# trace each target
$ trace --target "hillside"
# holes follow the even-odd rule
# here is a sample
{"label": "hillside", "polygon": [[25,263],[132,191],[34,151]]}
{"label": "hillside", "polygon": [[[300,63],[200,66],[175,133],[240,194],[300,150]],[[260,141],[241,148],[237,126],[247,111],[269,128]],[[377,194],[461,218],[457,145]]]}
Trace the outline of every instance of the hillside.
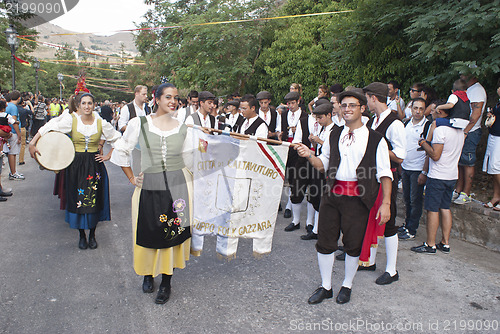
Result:
{"label": "hillside", "polygon": [[[87,51],[95,53],[108,55],[115,54],[120,54],[122,42],[123,42],[125,54],[134,56],[137,55],[137,50],[135,46],[132,33],[119,33],[109,36],[100,36],[92,34],[69,35],[55,36],[48,36],[52,34],[67,34],[74,33],[50,23],[46,23],[35,28],[40,33],[38,41],[54,44],[62,45],[66,43],[76,50],[81,42]],[[49,59],[54,58],[56,50],[57,49],[39,44],[38,49],[32,54],[41,59]]]}

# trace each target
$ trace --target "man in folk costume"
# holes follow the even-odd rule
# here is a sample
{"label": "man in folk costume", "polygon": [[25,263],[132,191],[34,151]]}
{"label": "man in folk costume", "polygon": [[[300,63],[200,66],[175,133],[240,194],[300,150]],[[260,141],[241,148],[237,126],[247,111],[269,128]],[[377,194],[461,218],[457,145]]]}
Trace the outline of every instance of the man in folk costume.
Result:
{"label": "man in folk costume", "polygon": [[[281,129],[280,140],[285,141],[292,142],[295,135],[297,126],[301,118],[307,118],[307,113],[301,110],[299,104],[300,96],[298,92],[290,92],[284,97],[289,109],[281,115]],[[298,158],[297,152],[293,150],[289,150],[286,166],[286,178],[291,185],[297,173],[295,166],[297,162]],[[292,224],[288,225],[285,230],[288,231],[292,231],[300,228],[299,222],[300,216],[295,214]],[[284,214],[284,218],[289,218],[293,215],[291,210],[293,206],[290,197],[289,199]],[[299,203],[297,207],[301,207]]]}
{"label": "man in folk costume", "polygon": [[[302,204],[307,190],[314,195],[318,191],[313,184],[313,179],[319,179],[320,175],[314,169],[306,159],[302,157],[298,157],[295,166],[296,175],[290,183],[291,193],[290,198],[292,205],[292,211],[293,221],[285,229],[285,231],[292,231],[300,227],[300,220]],[[321,125],[317,121],[315,116],[311,114],[306,117],[300,118],[296,128],[295,134],[292,143],[302,143],[309,147],[313,153],[315,149],[315,144],[311,142],[310,137],[313,136],[317,137],[321,129]],[[307,211],[306,230],[308,234],[312,233],[314,223],[315,209],[312,202],[308,201],[307,206]],[[331,103],[325,99],[320,99],[321,103]]]}
{"label": "man in folk costume", "polygon": [[266,124],[263,119],[258,116],[257,111],[259,107],[259,103],[255,97],[251,96],[245,96],[241,99],[239,108],[243,117],[245,118],[244,122],[240,125],[237,132],[243,134],[255,136],[261,138],[267,138],[268,128]]}
{"label": "man in folk costume", "polygon": [[321,200],[318,228],[318,239],[316,247],[322,284],[308,300],[309,305],[321,303],[324,299],[333,297],[331,278],[335,256],[334,252],[338,249],[338,240],[342,231],[344,248],[346,252],[344,281],[336,299],[339,304],[347,303],[350,299],[352,283],[358,267],[359,257],[364,246],[365,232],[373,224],[383,224],[390,219],[391,180],[392,176],[387,144],[381,135],[363,125],[361,118],[367,101],[363,94],[353,91],[346,91],[339,95],[346,125],[341,127],[334,126],[322,146],[322,153],[316,158],[305,144],[298,144],[297,151],[300,157],[305,157],[316,169],[327,172],[327,186]]}
{"label": "man in folk costume", "polygon": [[189,115],[193,114],[194,113],[198,110],[199,106],[199,95],[198,91],[194,90],[191,90],[187,96],[187,106],[178,110],[175,118],[180,122],[184,123]]}
{"label": "man in folk costume", "polygon": [[216,97],[210,92],[206,91],[203,91],[198,94],[199,100],[199,109],[194,113],[190,115],[186,118],[185,125],[196,125],[208,128],[215,128],[215,124],[216,122],[215,118],[211,113],[215,110],[215,106],[214,101]]}
{"label": "man in folk costume", "polygon": [[[308,217],[306,229],[307,230],[307,234],[301,236],[301,240],[308,240],[317,239],[320,202],[323,189],[326,185],[326,181],[325,174],[316,170],[309,162],[308,164],[310,179],[308,198]],[[321,128],[318,135],[310,134],[309,139],[314,146],[314,156],[319,156],[322,151],[322,147],[330,132],[335,125],[332,120],[332,116],[333,106],[329,101],[313,108],[313,114]],[[310,207],[312,207],[314,216],[310,218]],[[309,225],[311,219],[314,225]]]}
{"label": "man in folk costume", "polygon": [[137,116],[145,116],[150,113],[149,108],[147,104],[147,92],[148,90],[146,86],[142,85],[135,86],[134,92],[135,96],[133,101],[121,108],[120,113],[120,117],[118,123],[118,129],[123,133],[126,129],[127,125],[129,121]]}
{"label": "man in folk costume", "polygon": [[263,119],[268,127],[268,138],[273,139],[277,139],[280,131],[281,133],[281,117],[276,110],[276,108],[270,105],[272,97],[271,93],[267,91],[261,91],[255,96],[259,102],[260,108],[258,109],[258,113],[259,117]]}
{"label": "man in folk costume", "polygon": [[[380,285],[390,284],[400,278],[396,269],[398,245],[398,228],[395,224],[395,220],[397,215],[396,202],[398,187],[398,177],[397,168],[406,156],[406,135],[403,123],[398,119],[397,115],[388,108],[386,102],[387,102],[388,88],[387,84],[379,82],[375,82],[363,88],[367,101],[368,108],[376,115],[366,123],[367,127],[374,130],[383,135],[387,142],[391,163],[391,170],[393,175],[391,202],[391,219],[386,223],[384,232],[387,258],[386,269],[384,273],[376,279],[376,283]],[[370,259],[368,267],[360,267],[374,271],[376,268],[375,262],[377,247],[372,247],[371,252]]]}
{"label": "man in folk costume", "polygon": [[230,131],[234,132],[238,129],[238,125],[243,123],[245,119],[244,118],[239,111],[240,104],[240,100],[234,100],[227,102],[226,107],[226,108],[228,112],[226,116],[226,124],[230,126]]}

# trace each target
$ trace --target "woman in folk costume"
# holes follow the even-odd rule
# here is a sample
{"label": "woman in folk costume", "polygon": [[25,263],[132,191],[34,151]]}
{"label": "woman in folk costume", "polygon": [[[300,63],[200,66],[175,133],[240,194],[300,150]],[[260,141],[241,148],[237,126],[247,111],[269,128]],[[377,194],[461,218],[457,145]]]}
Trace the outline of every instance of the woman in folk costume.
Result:
{"label": "woman in folk costume", "polygon": [[[102,137],[112,143],[121,137],[120,133],[114,129],[112,125],[101,118],[94,110],[94,97],[88,92],[77,97],[77,113],[64,113],[55,121],[49,122],[41,128],[30,143],[29,149],[31,155],[34,159],[36,154],[40,154],[35,145],[41,136],[51,131],[57,131],[70,135],[75,148],[75,157],[72,163],[65,169],[66,211],[65,221],[69,223],[71,228],[78,229],[80,233],[79,249],[98,248],[95,236],[95,230],[99,221],[110,221],[109,182],[103,156],[99,154],[99,144]],[[86,228],[90,230],[88,241],[85,232]]]}
{"label": "woman in folk costume", "polygon": [[137,274],[144,276],[143,293],[150,293],[154,291],[154,278],[162,273],[162,279],[155,303],[163,304],[168,301],[171,288],[170,283],[174,268],[184,268],[190,254],[190,224],[192,216],[192,207],[190,201],[192,190],[192,176],[186,167],[183,153],[189,147],[184,143],[190,143],[187,126],[172,117],[177,108],[179,97],[176,87],[168,82],[159,86],[155,93],[158,108],[155,114],[131,119],[121,140],[116,143],[111,160],[122,168],[132,184],[137,185],[137,180],[130,166],[130,158],[133,148],[139,143],[141,150],[141,170],[143,174],[142,188],[136,188],[132,198],[132,211],[134,254],[134,269]]}

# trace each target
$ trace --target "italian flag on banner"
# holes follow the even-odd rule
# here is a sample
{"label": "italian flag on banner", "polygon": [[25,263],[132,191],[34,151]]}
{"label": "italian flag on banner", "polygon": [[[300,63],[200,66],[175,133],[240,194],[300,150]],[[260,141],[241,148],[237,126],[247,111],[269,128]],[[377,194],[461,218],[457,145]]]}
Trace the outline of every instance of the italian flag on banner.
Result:
{"label": "italian flag on banner", "polygon": [[216,252],[224,258],[235,257],[239,238],[253,238],[253,255],[258,256],[271,252],[273,234],[283,187],[289,144],[272,146],[252,140],[241,140],[223,135],[208,135],[197,129],[189,129],[192,131],[191,144],[194,149],[193,158],[194,194],[193,203],[192,250],[194,254],[202,252],[205,235],[217,235]]}

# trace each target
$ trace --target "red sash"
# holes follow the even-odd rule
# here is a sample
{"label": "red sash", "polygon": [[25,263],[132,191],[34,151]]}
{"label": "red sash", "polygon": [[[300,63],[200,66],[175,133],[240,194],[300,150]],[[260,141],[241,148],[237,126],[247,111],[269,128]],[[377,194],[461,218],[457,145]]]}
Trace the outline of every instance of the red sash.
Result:
{"label": "red sash", "polygon": [[361,252],[359,259],[359,265],[367,267],[371,264],[369,264],[370,254],[370,247],[378,247],[378,239],[383,237],[385,230],[385,224],[379,225],[380,217],[376,220],[375,218],[380,207],[382,203],[383,197],[382,186],[380,186],[377,198],[373,206],[370,211],[367,226],[364,237]]}
{"label": "red sash", "polygon": [[356,181],[343,181],[335,180],[335,181],[334,185],[332,189],[332,193],[339,195],[352,196],[359,196],[360,194],[358,187],[358,182]]}

